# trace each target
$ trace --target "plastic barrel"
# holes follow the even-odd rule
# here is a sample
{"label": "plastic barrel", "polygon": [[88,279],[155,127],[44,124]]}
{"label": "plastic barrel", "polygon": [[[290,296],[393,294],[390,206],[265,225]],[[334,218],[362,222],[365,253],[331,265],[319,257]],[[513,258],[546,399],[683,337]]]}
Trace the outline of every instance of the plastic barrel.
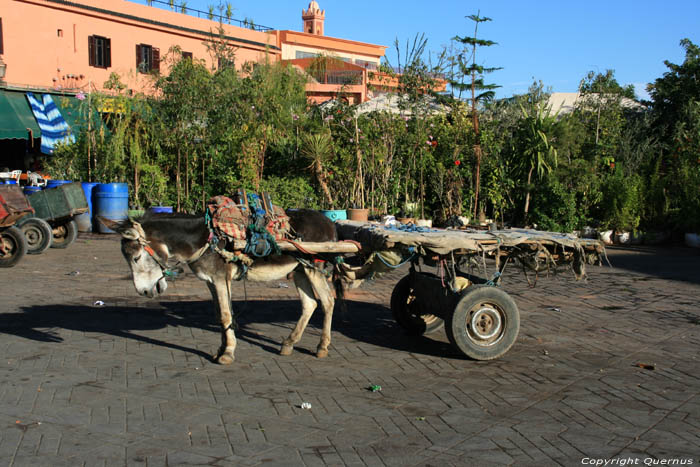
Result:
{"label": "plastic barrel", "polygon": [[27,196],[33,195],[32,194],[42,190],[42,187],[36,186],[32,186],[28,185],[23,187],[23,193]]}
{"label": "plastic barrel", "polygon": [[92,195],[94,187],[99,184],[95,182],[82,182],[81,185],[89,208],[88,212],[79,215],[74,218],[78,226],[78,230],[81,232],[93,232],[93,225],[92,218],[93,208]]}
{"label": "plastic barrel", "polygon": [[72,181],[68,180],[59,180],[49,179],[46,184],[45,189],[54,188],[61,185],[66,184],[72,183]]}
{"label": "plastic barrel", "polygon": [[[94,214],[95,218],[100,217],[115,221],[121,221],[128,218],[128,185],[125,183],[110,183],[106,184],[99,184],[94,187],[92,192],[93,196],[93,200]],[[96,220],[96,224],[100,233],[114,233],[114,231],[108,228],[103,224]]]}
{"label": "plastic barrel", "polygon": [[148,209],[152,213],[173,213],[173,208],[170,206],[153,206]]}

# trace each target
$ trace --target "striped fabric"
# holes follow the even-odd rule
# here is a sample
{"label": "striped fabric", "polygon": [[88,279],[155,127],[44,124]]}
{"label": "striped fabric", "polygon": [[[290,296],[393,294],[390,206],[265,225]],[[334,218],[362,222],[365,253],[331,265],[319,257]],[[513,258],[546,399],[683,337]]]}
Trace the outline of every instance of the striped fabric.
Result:
{"label": "striped fabric", "polygon": [[41,101],[30,92],[26,94],[37,122],[41,131],[41,152],[45,154],[52,154],[55,147],[59,143],[69,144],[75,142],[75,138],[72,133],[70,128],[58,109],[50,94],[43,94],[43,101]]}

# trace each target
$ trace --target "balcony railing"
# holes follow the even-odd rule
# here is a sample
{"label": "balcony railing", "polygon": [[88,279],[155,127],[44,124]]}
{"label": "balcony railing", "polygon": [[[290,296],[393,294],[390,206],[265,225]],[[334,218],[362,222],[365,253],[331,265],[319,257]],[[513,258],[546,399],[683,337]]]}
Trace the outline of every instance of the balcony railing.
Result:
{"label": "balcony railing", "polygon": [[229,24],[235,23],[240,27],[254,30],[262,32],[272,31],[274,28],[256,24],[250,19],[239,20],[224,14],[219,14],[212,12],[204,11],[188,7],[183,7],[169,1],[155,0],[146,1],[149,5],[156,4],[163,5],[174,11],[179,12],[200,18],[203,18]]}
{"label": "balcony railing", "polygon": [[345,85],[358,85],[362,84],[362,71],[328,71],[324,73],[311,73],[314,79],[320,84]]}

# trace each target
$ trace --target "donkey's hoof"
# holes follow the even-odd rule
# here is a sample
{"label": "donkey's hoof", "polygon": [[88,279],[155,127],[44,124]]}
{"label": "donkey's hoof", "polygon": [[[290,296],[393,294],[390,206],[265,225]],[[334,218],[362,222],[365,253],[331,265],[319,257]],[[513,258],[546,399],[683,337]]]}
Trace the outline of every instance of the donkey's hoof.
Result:
{"label": "donkey's hoof", "polygon": [[223,353],[216,358],[216,363],[224,365],[228,365],[234,362],[234,360],[235,360],[233,355],[229,353]]}
{"label": "donkey's hoof", "polygon": [[328,350],[326,349],[317,349],[317,350],[316,354],[317,358],[324,358],[328,356]]}
{"label": "donkey's hoof", "polygon": [[280,355],[286,356],[290,356],[293,352],[293,345],[289,344],[282,344],[280,351]]}

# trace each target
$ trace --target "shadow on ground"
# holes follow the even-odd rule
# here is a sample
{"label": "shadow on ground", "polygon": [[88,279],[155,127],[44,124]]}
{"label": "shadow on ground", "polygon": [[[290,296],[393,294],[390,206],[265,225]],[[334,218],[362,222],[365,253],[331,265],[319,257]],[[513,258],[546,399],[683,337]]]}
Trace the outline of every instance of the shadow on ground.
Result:
{"label": "shadow on ground", "polygon": [[[140,334],[141,332],[174,327],[198,328],[212,333],[211,338],[212,343],[218,343],[219,325],[215,322],[211,301],[191,301],[169,302],[151,302],[149,308],[129,304],[99,307],[67,305],[47,305],[22,307],[22,313],[0,313],[0,332],[42,342],[51,342],[59,344],[64,341],[59,330],[64,330],[111,335],[194,354],[210,360],[211,356],[197,349]],[[394,321],[388,308],[378,304],[354,301],[347,301],[347,311],[343,313],[336,309],[333,325],[333,333],[382,348],[434,356],[463,359],[449,344],[426,337],[417,337],[406,334]],[[233,301],[234,310],[243,310],[237,320],[239,328],[236,332],[238,339],[259,347],[267,352],[278,354],[280,346],[279,336],[286,336],[292,329],[300,314],[300,306],[298,300],[264,300],[260,301]],[[316,328],[316,336],[321,331],[323,316],[318,309],[314,314],[307,329]],[[275,336],[269,336],[258,330],[258,325],[270,325],[284,328]],[[297,350],[306,353],[311,353],[302,349]]]}
{"label": "shadow on ground", "polygon": [[[666,280],[681,281],[700,285],[700,249],[676,247],[606,247],[607,255],[613,267],[651,276]],[[659,256],[663,256],[663,261],[659,261]]]}

